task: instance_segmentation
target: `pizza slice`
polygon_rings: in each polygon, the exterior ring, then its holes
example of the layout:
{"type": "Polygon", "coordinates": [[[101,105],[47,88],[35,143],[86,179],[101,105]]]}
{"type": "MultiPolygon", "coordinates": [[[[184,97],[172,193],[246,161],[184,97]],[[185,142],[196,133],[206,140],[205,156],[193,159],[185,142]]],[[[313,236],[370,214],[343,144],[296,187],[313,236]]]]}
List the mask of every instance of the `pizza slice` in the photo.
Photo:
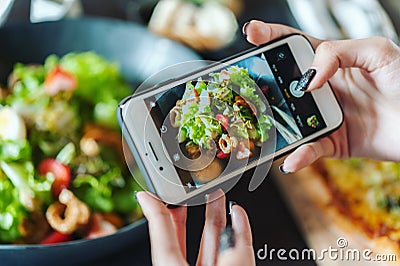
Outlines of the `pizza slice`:
{"type": "Polygon", "coordinates": [[[394,254],[396,260],[400,262],[400,163],[382,162],[359,158],[346,160],[326,159],[321,160],[296,174],[286,176],[278,175],[275,180],[277,181],[302,228],[308,241],[323,247],[331,243],[334,238],[344,237],[356,247],[362,249],[369,248],[376,254],[394,254]],[[322,243],[329,238],[329,243],[322,243]]]}

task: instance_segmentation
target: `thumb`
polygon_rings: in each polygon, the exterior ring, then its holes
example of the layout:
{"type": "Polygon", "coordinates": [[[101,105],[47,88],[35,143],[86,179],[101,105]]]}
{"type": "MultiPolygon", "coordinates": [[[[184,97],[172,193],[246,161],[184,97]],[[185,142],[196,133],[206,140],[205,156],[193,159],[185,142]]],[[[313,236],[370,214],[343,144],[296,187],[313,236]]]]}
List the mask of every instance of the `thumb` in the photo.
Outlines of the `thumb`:
{"type": "Polygon", "coordinates": [[[334,156],[335,152],[335,146],[330,136],[323,138],[314,142],[302,145],[298,148],[286,158],[284,162],[280,167],[280,171],[283,173],[293,173],[298,171],[301,169],[310,165],[317,160],[322,157],[330,157],[334,156]]]}
{"type": "Polygon", "coordinates": [[[360,68],[368,72],[372,72],[391,62],[392,54],[395,49],[393,49],[394,43],[389,39],[382,37],[373,37],[365,39],[328,41],[325,41],[318,45],[313,62],[312,67],[316,69],[316,73],[315,76],[309,85],[307,91],[310,91],[319,88],[331,78],[336,73],[339,68],[348,68],[355,67],[360,68]]]}

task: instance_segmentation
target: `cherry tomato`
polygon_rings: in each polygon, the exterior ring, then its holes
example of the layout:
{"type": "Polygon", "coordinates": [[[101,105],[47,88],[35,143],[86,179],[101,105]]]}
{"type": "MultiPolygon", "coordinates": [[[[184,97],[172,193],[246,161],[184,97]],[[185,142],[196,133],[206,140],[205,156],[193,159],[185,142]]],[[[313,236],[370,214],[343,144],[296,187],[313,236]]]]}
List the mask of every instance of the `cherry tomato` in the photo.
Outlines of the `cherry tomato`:
{"type": "Polygon", "coordinates": [[[39,174],[44,175],[50,172],[54,175],[55,179],[52,185],[52,192],[55,197],[57,197],[64,188],[68,188],[71,180],[71,171],[69,167],[57,161],[57,160],[53,158],[49,158],[44,160],[39,164],[38,171],[39,174]]]}
{"type": "Polygon", "coordinates": [[[218,114],[215,116],[216,120],[220,122],[224,130],[227,130],[228,129],[229,121],[228,117],[226,115],[220,114],[218,114]]]}
{"type": "Polygon", "coordinates": [[[219,151],[216,156],[216,157],[220,159],[224,159],[228,157],[230,155],[223,152],[224,151],[219,151]]]}
{"type": "Polygon", "coordinates": [[[40,242],[40,244],[44,244],[44,245],[60,243],[65,242],[72,240],[72,236],[70,235],[63,234],[59,232],[55,231],[53,232],[40,242]]]}
{"type": "Polygon", "coordinates": [[[46,77],[44,84],[45,90],[48,95],[53,96],[57,94],[58,92],[63,91],[72,91],[76,89],[77,87],[77,80],[75,76],[71,73],[63,69],[59,66],[57,66],[52,70],[50,71],[46,77]]]}

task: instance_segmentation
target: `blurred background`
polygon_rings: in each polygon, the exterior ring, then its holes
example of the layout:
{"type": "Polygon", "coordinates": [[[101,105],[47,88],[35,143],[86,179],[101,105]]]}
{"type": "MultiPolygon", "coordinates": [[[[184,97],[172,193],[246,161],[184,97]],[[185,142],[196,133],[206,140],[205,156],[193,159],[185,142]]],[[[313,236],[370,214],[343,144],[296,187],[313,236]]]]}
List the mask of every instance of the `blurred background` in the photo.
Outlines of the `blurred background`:
{"type": "Polygon", "coordinates": [[[117,0],[113,1],[101,0],[0,0],[0,24],[10,24],[23,21],[29,21],[34,23],[87,16],[111,17],[145,25],[153,32],[179,41],[198,51],[203,55],[212,59],[234,53],[248,46],[240,33],[241,26],[247,21],[254,19],[259,19],[275,23],[283,23],[297,27],[314,36],[325,39],[358,38],[376,35],[383,35],[397,42],[398,38],[400,3],[394,0],[270,0],[261,2],[254,0],[169,0],[165,1],[149,0],[117,0]]]}
{"type": "MultiPolygon", "coordinates": [[[[397,43],[400,30],[400,1],[394,0],[242,0],[88,0],[0,0],[0,43],[8,43],[3,34],[18,25],[49,23],[67,20],[83,20],[89,17],[95,17],[103,19],[114,19],[143,26],[154,34],[176,41],[193,50],[201,59],[218,60],[252,47],[246,41],[241,32],[242,25],[253,18],[274,23],[281,23],[299,28],[312,35],[326,39],[359,38],[376,35],[386,36],[397,43]]],[[[279,186],[274,180],[272,173],[255,192],[248,192],[248,184],[251,173],[247,173],[227,196],[228,200],[235,200],[248,211],[252,225],[255,251],[267,244],[272,248],[292,248],[301,249],[307,247],[306,237],[302,234],[297,221],[293,216],[285,200],[287,195],[280,192],[279,186]]],[[[85,261],[85,265],[150,265],[150,248],[146,229],[140,227],[143,232],[139,238],[126,241],[126,245],[106,255],[96,254],[90,261],[85,261]]],[[[188,227],[188,258],[192,265],[196,257],[202,229],[204,206],[189,208],[188,227]]],[[[256,261],[260,265],[315,265],[315,261],[256,261]]],[[[43,35],[38,31],[38,38],[48,38],[50,48],[52,41],[48,34],[43,35]]],[[[53,36],[63,36],[64,31],[52,31],[53,36]]],[[[78,37],[63,41],[74,43],[80,41],[78,37]]],[[[174,56],[175,50],[167,50],[162,52],[174,56]]],[[[110,40],[108,42],[125,42],[123,38],[110,40]]],[[[107,39],[107,32],[102,32],[103,40],[107,39]]],[[[150,50],[147,53],[160,53],[160,51],[150,50]]],[[[40,49],[32,44],[30,50],[40,49]]],[[[140,33],[135,38],[141,39],[140,33]]]]}

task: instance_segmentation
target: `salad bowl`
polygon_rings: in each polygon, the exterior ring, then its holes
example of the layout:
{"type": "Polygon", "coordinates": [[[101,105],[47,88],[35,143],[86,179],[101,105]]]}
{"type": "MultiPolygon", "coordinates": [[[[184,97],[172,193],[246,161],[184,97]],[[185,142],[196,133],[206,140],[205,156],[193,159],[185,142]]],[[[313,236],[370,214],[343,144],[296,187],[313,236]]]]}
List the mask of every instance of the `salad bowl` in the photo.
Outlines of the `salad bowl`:
{"type": "MultiPolygon", "coordinates": [[[[0,29],[0,84],[5,85],[16,63],[29,64],[43,64],[45,59],[52,54],[61,57],[70,53],[76,53],[93,52],[111,62],[115,62],[119,65],[121,74],[133,90],[148,77],[164,68],[181,62],[201,59],[195,52],[175,42],[149,33],[145,27],[135,24],[111,19],[89,18],[66,20],[33,24],[20,24],[8,25],[0,29]]],[[[0,265],[46,265],[54,263],[58,265],[100,265],[104,264],[109,265],[117,262],[116,257],[128,264],[138,264],[149,263],[150,256],[146,221],[142,218],[121,228],[113,234],[92,239],[78,239],[67,242],[47,245],[39,244],[0,244],[0,265]]]]}

